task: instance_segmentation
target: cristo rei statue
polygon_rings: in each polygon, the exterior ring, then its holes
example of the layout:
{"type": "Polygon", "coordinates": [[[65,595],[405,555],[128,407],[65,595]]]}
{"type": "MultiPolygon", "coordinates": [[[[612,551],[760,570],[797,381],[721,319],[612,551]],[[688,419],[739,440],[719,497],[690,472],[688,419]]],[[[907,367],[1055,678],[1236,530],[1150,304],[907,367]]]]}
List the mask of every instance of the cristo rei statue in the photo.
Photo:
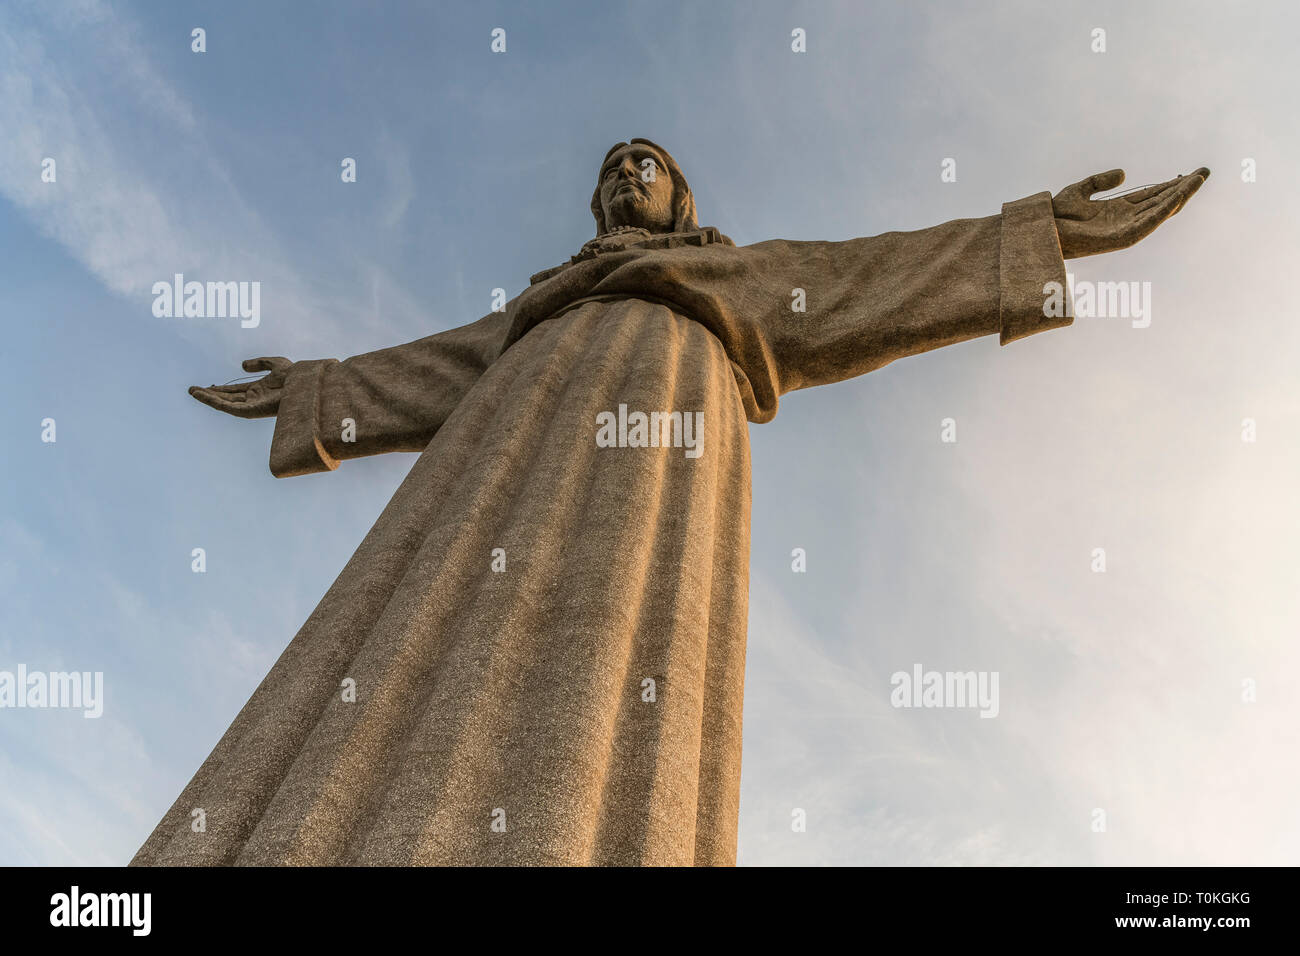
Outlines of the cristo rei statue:
{"type": "Polygon", "coordinates": [[[597,233],[568,264],[541,273],[503,309],[459,328],[341,361],[256,358],[243,368],[269,373],[254,382],[189,390],[198,401],[240,418],[276,417],[269,467],[277,478],[330,471],[346,459],[401,450],[421,455],[345,568],[132,861],[133,865],[576,864],[732,864],[736,860],[748,579],[750,475],[747,423],[773,420],[781,394],[862,375],[903,357],[989,334],[1004,344],[1073,321],[1067,310],[1045,308],[1048,283],[1066,288],[1064,260],[1129,247],[1179,210],[1210,174],[1208,168],[1111,199],[1089,198],[1123,182],[1120,169],[1004,204],[997,215],[840,242],[770,240],[739,248],[716,228],[699,226],[693,196],[677,163],[661,146],[636,138],[607,152],[591,204],[597,233]],[[791,308],[801,289],[806,311],[791,308]]]}

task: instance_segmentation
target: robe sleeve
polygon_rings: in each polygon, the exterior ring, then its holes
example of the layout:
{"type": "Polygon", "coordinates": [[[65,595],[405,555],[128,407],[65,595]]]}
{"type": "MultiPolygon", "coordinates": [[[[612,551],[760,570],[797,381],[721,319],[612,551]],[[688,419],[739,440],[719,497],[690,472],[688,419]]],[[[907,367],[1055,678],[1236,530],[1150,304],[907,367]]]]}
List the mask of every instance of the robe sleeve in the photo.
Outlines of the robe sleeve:
{"type": "Polygon", "coordinates": [[[1069,325],[1073,316],[1048,314],[1045,284],[1056,281],[1064,291],[1066,278],[1049,192],[1004,204],[1000,216],[957,220],[930,228],[838,242],[769,241],[741,248],[748,280],[738,308],[758,320],[757,337],[744,335],[742,367],[761,368],[763,374],[749,376],[756,421],[767,421],[775,414],[776,400],[784,392],[840,381],[877,369],[897,359],[995,332],[1003,345],[1042,330],[1069,325]],[[806,312],[793,311],[795,289],[804,289],[806,312]]]}
{"type": "Polygon", "coordinates": [[[506,329],[506,313],[493,313],[474,323],[401,345],[356,356],[342,361],[331,359],[294,362],[287,375],[270,450],[270,468],[275,477],[287,477],[337,469],[341,460],[389,452],[421,452],[474,383],[500,354],[506,329]],[[354,422],[355,441],[343,442],[344,418],[354,422]]]}

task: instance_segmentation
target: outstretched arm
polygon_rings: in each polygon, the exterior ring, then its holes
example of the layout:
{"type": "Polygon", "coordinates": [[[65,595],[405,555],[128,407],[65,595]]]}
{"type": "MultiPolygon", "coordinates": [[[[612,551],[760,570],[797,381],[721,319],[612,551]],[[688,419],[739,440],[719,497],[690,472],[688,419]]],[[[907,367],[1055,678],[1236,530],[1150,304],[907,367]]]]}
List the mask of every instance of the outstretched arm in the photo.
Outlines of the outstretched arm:
{"type": "Polygon", "coordinates": [[[506,313],[492,313],[475,323],[398,346],[339,361],[331,359],[294,362],[275,356],[244,361],[245,371],[268,371],[262,379],[236,385],[189,388],[191,396],[225,413],[248,418],[277,416],[270,458],[271,470],[278,478],[335,469],[343,459],[397,451],[422,451],[469,389],[499,355],[506,330],[506,313]]]}
{"type": "Polygon", "coordinates": [[[760,319],[762,342],[750,342],[770,371],[774,394],[754,394],[763,421],[774,414],[776,396],[791,390],[835,382],[865,373],[900,358],[995,332],[1003,344],[1073,321],[1069,314],[1047,314],[1045,285],[1066,286],[1064,259],[1123,249],[1138,241],[1179,210],[1209,175],[1206,168],[1119,198],[1092,200],[1090,194],[1122,183],[1122,170],[1099,174],[1064,189],[1054,197],[1045,192],[1003,205],[1001,215],[954,221],[926,229],[837,242],[767,241],[743,248],[753,280],[740,306],[760,319]],[[805,291],[806,312],[791,308],[792,289],[805,291]]]}

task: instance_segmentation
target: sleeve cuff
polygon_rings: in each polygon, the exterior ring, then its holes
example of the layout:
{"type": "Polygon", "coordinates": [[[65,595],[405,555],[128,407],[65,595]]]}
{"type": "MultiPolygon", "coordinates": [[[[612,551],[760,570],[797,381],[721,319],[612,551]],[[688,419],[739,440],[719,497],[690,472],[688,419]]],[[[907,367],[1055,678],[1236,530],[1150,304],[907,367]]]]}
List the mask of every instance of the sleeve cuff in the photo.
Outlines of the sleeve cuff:
{"type": "Polygon", "coordinates": [[[282,398],[279,407],[270,452],[270,470],[275,477],[289,477],[337,469],[340,463],[326,451],[319,432],[319,410],[323,378],[326,368],[338,360],[329,359],[295,362],[287,374],[282,398]]]}
{"type": "Polygon", "coordinates": [[[1073,309],[1068,306],[1069,293],[1065,267],[1056,230],[1050,192],[1042,192],[1003,205],[999,265],[1001,344],[1006,344],[1038,332],[1070,325],[1073,320],[1073,309]],[[1056,283],[1055,290],[1048,288],[1048,283],[1056,283]]]}

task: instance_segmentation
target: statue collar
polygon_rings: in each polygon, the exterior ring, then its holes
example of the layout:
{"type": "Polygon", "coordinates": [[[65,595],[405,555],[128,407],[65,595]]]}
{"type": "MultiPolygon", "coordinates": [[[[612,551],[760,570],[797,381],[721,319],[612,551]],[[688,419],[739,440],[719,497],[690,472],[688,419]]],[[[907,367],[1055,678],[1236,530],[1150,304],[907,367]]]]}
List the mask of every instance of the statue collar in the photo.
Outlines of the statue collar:
{"type": "Polygon", "coordinates": [[[571,257],[570,261],[535,274],[530,279],[531,286],[550,278],[577,263],[611,252],[619,252],[634,248],[647,249],[665,249],[686,246],[703,246],[713,244],[734,246],[734,242],[715,227],[705,227],[694,230],[670,233],[653,233],[645,229],[623,227],[599,236],[585,244],[577,255],[571,257]]]}

